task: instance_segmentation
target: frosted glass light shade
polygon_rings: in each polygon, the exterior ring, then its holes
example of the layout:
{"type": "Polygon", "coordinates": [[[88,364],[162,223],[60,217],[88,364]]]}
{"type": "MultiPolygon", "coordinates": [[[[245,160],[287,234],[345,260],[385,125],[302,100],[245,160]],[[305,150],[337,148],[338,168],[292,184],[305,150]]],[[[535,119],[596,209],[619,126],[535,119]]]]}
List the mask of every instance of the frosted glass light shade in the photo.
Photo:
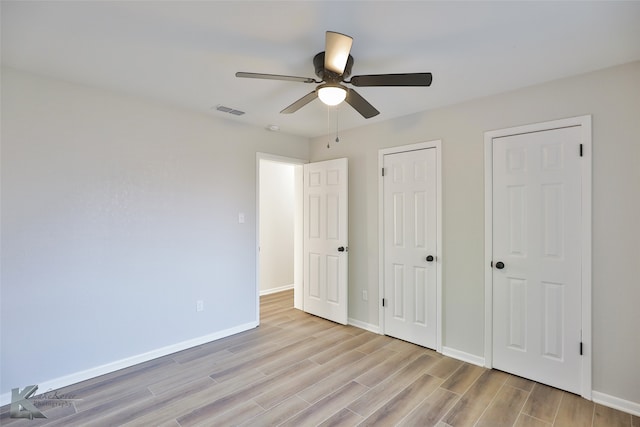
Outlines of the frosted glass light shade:
{"type": "Polygon", "coordinates": [[[347,92],[346,92],[345,88],[338,86],[324,86],[318,89],[318,96],[323,103],[330,106],[334,106],[339,104],[345,100],[347,92]]]}

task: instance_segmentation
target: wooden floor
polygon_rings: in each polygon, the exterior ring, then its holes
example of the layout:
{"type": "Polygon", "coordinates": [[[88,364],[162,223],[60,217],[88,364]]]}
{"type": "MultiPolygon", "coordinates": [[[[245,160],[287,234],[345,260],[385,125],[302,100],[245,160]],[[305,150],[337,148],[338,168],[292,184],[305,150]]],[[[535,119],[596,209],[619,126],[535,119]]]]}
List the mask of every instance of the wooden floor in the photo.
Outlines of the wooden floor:
{"type": "Polygon", "coordinates": [[[341,326],[293,309],[292,291],[261,297],[261,327],[80,383],[57,391],[57,396],[72,400],[53,399],[45,402],[32,399],[48,418],[32,420],[10,419],[8,406],[1,408],[1,425],[48,426],[314,426],[493,426],[613,426],[640,427],[640,418],[590,402],[574,395],[498,371],[486,369],[443,356],[431,350],[349,326],[341,326]]]}

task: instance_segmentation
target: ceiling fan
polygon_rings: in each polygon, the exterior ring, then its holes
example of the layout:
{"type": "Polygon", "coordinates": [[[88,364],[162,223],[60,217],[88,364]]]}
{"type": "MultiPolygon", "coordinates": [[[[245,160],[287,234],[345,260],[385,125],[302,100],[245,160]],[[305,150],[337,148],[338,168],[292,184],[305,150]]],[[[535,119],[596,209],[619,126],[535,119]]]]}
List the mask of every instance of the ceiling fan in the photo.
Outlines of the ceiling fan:
{"type": "Polygon", "coordinates": [[[384,74],[352,76],[349,81],[354,60],[350,54],[353,38],[337,32],[326,31],[325,51],[316,54],[313,60],[316,75],[320,80],[312,78],[247,72],[237,72],[235,77],[277,80],[319,84],[313,91],[293,103],[281,111],[281,113],[288,114],[295,112],[318,97],[326,105],[337,105],[345,101],[367,119],[378,115],[379,111],[354,90],[343,85],[350,84],[357,87],[378,86],[430,86],[432,81],[432,73],[424,73],[384,74]]]}

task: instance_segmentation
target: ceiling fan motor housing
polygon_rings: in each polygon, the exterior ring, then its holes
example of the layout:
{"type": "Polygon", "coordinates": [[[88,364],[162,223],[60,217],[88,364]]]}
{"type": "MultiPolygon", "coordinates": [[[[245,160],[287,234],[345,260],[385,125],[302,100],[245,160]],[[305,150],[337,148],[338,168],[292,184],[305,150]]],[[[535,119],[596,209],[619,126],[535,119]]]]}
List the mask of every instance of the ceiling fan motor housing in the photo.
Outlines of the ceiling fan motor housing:
{"type": "Polygon", "coordinates": [[[325,52],[320,52],[313,58],[313,62],[315,70],[315,74],[323,81],[329,83],[337,83],[342,81],[347,78],[351,75],[351,71],[353,64],[353,58],[350,54],[348,57],[345,68],[342,74],[338,74],[333,72],[329,70],[326,70],[324,66],[325,62],[325,52]]]}

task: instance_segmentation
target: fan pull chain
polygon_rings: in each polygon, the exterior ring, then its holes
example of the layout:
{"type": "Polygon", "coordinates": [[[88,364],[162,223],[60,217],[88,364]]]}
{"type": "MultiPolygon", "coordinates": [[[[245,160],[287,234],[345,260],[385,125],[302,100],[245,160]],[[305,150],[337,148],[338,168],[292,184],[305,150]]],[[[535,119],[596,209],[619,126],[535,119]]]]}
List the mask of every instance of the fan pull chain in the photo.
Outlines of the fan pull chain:
{"type": "Polygon", "coordinates": [[[340,142],[338,134],[339,130],[339,125],[338,121],[339,113],[339,106],[336,106],[336,137],[335,142],[338,143],[340,142]]]}
{"type": "MultiPolygon", "coordinates": [[[[336,134],[335,141],[336,143],[340,142],[339,135],[339,106],[336,106],[332,108],[335,112],[336,120],[336,129],[335,136],[336,134]]],[[[331,133],[330,125],[331,121],[330,115],[331,113],[332,107],[328,106],[327,107],[327,135],[330,135],[331,133]]],[[[328,137],[327,144],[327,148],[330,149],[331,147],[331,142],[330,137],[328,137]]]]}
{"type": "MultiPolygon", "coordinates": [[[[327,135],[331,134],[330,133],[330,108],[331,107],[327,106],[327,135]]],[[[330,144],[330,140],[328,137],[327,145],[327,149],[329,149],[331,148],[330,144]]]]}

